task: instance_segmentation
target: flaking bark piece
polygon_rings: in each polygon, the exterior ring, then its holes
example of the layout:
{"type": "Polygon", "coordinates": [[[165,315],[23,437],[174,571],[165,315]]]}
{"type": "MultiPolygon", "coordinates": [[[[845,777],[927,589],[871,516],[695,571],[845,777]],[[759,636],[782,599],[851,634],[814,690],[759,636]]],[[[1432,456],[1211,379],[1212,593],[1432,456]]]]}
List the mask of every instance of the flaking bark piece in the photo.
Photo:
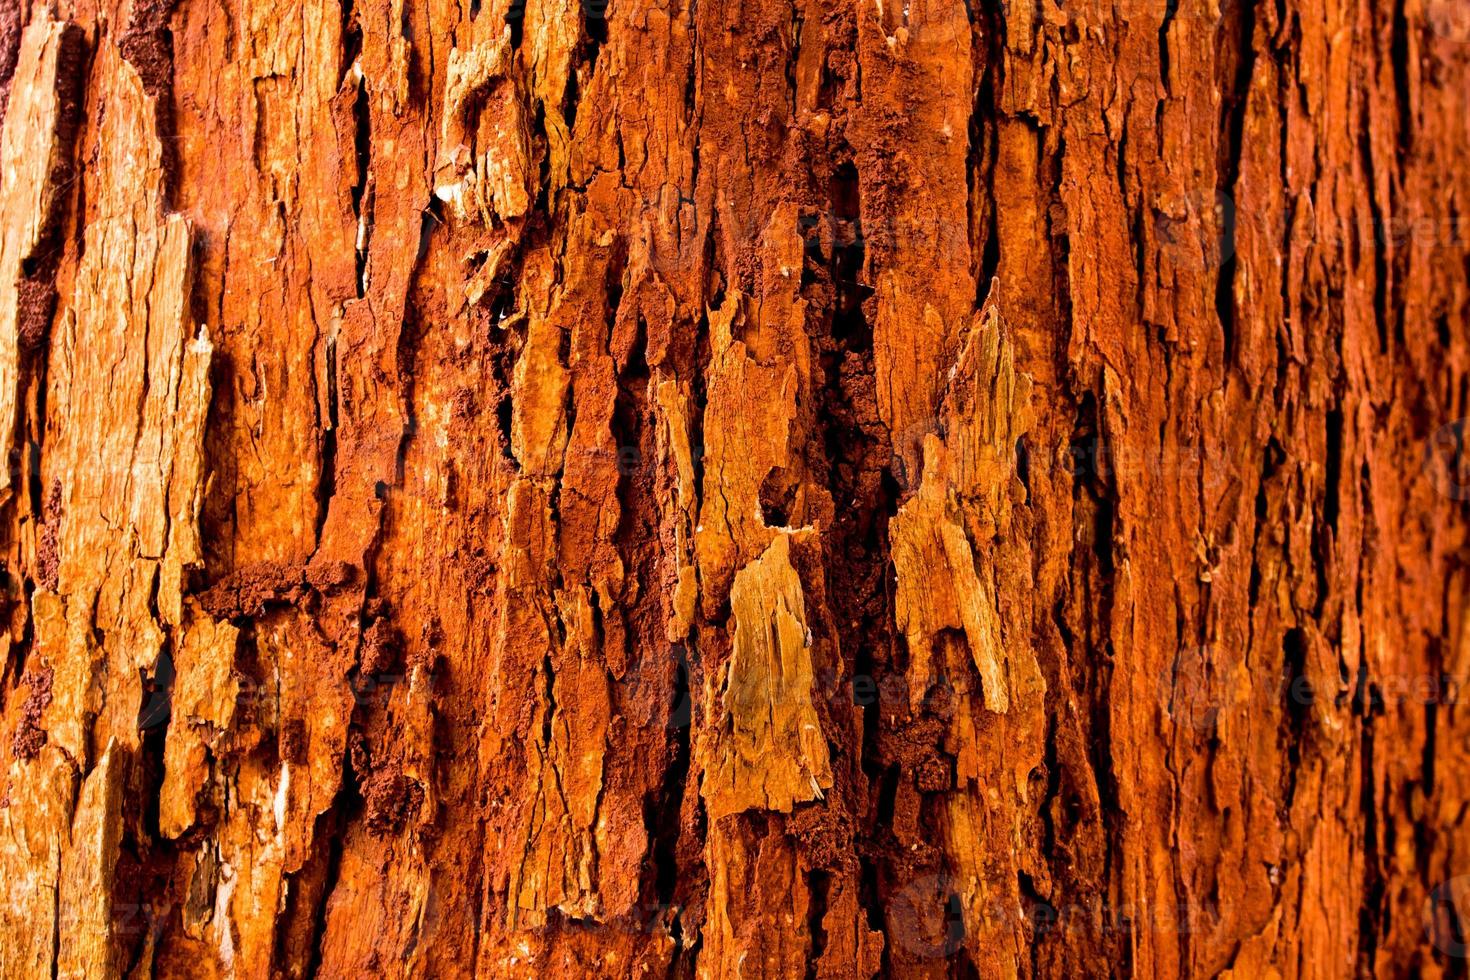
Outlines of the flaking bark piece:
{"type": "Polygon", "coordinates": [[[789,813],[796,803],[820,799],[833,784],[829,752],[812,699],[813,676],[812,642],[801,583],[790,557],[792,534],[779,533],[761,556],[736,574],[731,594],[733,650],[724,687],[724,720],[716,739],[703,791],[711,819],[755,808],[789,813]]]}

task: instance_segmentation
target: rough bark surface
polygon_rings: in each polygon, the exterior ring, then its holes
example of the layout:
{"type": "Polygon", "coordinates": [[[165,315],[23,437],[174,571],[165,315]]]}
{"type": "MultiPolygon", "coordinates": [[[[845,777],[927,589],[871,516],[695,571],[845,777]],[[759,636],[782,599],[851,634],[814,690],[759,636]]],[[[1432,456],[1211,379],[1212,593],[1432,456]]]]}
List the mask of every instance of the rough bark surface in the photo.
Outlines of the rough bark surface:
{"type": "Polygon", "coordinates": [[[1470,7],[1447,0],[0,0],[0,623],[0,977],[807,977],[1464,975],[1470,906],[1470,571],[1462,420],[1470,403],[1470,7]]]}

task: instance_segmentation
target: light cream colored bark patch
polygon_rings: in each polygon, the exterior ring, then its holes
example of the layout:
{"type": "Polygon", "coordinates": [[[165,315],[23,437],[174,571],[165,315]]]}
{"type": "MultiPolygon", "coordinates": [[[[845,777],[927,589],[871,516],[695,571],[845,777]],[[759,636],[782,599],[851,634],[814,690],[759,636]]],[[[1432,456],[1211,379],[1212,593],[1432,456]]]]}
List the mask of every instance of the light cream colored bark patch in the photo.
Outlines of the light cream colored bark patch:
{"type": "MultiPolygon", "coordinates": [[[[62,109],[58,95],[58,70],[69,25],[42,14],[34,19],[23,33],[0,145],[0,459],[7,459],[13,445],[19,378],[21,296],[19,286],[23,265],[38,245],[59,190],[54,181],[60,154],[65,151],[58,130],[62,109]]],[[[11,493],[11,467],[0,466],[0,500],[11,493]]]]}
{"type": "Polygon", "coordinates": [[[762,556],[736,574],[731,596],[733,650],[725,675],[722,718],[719,724],[703,789],[711,820],[753,808],[789,813],[795,804],[821,798],[832,783],[829,752],[812,699],[814,674],[812,646],[801,582],[790,561],[791,534],[778,534],[762,556]]]}

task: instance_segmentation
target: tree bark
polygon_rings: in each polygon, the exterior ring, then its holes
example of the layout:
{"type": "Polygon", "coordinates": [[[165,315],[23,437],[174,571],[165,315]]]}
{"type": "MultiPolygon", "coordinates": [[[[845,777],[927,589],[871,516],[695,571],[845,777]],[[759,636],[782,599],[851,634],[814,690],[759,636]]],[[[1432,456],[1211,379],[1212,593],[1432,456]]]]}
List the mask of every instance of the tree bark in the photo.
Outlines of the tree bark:
{"type": "Polygon", "coordinates": [[[0,660],[0,977],[811,977],[1464,975],[1470,896],[1470,718],[1458,698],[1470,670],[1464,417],[1470,413],[1470,12],[1458,0],[90,0],[0,0],[0,461],[5,652],[0,660]]]}

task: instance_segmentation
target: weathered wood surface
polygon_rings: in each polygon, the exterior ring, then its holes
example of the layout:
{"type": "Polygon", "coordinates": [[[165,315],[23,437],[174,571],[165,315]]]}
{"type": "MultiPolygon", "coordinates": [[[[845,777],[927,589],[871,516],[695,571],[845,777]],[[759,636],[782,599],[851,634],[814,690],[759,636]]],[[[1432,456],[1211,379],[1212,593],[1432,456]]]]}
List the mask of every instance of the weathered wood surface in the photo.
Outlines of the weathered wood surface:
{"type": "Polygon", "coordinates": [[[1459,975],[1470,914],[1470,622],[1462,420],[1470,404],[1470,11],[1461,0],[736,0],[0,0],[0,477],[5,643],[0,658],[0,977],[779,977],[1459,975]]]}

